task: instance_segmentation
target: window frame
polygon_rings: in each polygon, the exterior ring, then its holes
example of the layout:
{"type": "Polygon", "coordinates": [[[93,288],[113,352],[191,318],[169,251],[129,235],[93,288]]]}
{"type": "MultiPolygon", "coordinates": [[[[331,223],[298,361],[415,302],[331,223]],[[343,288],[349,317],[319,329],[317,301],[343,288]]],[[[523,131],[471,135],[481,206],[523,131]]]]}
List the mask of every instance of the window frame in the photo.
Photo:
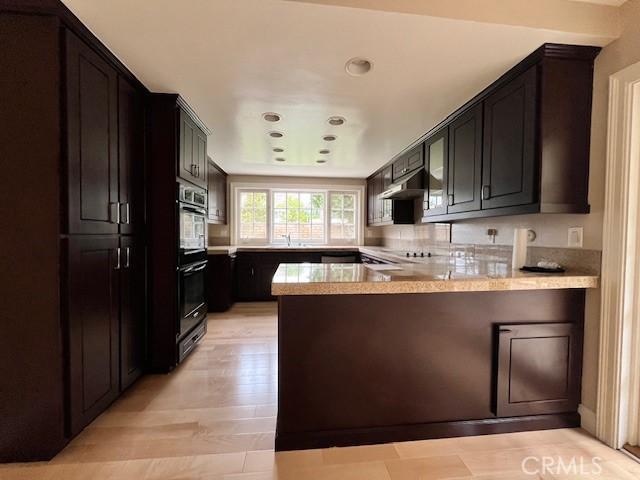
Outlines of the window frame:
{"type": "MultiPolygon", "coordinates": [[[[286,244],[285,239],[273,239],[273,197],[275,192],[322,193],[324,197],[324,242],[302,240],[301,243],[305,245],[322,246],[340,245],[353,246],[362,244],[365,229],[363,222],[364,214],[363,209],[364,185],[313,185],[285,184],[272,185],[241,183],[231,182],[230,188],[233,193],[231,197],[233,201],[230,207],[230,239],[232,244],[239,245],[266,245],[281,246],[286,244]],[[267,205],[266,228],[267,238],[261,239],[240,239],[240,196],[242,192],[266,192],[267,205]],[[349,241],[341,238],[335,239],[331,237],[331,208],[330,204],[331,194],[353,194],[355,198],[354,214],[355,238],[349,241]]],[[[292,240],[292,246],[296,246],[300,242],[292,240]]]]}
{"type": "MultiPolygon", "coordinates": [[[[329,239],[329,245],[333,244],[336,245],[338,244],[348,246],[357,244],[359,235],[359,230],[362,228],[360,224],[360,214],[359,195],[355,190],[342,189],[338,190],[334,189],[327,192],[326,206],[328,206],[326,219],[328,228],[327,235],[329,239]],[[331,211],[333,210],[331,206],[331,195],[355,195],[353,211],[354,211],[354,224],[355,234],[353,239],[337,238],[334,239],[331,234],[331,211]]],[[[344,204],[341,210],[344,215],[344,204]]]]}
{"type": "Polygon", "coordinates": [[[237,244],[242,245],[264,245],[266,241],[268,243],[270,236],[269,227],[270,229],[270,217],[271,213],[270,198],[270,194],[269,189],[259,188],[252,188],[250,189],[237,189],[235,196],[235,204],[237,208],[235,213],[236,233],[237,244]],[[241,203],[240,198],[242,193],[265,193],[266,197],[266,226],[265,224],[266,237],[260,238],[242,239],[240,233],[241,224],[240,220],[241,210],[241,203]]]}
{"type": "Polygon", "coordinates": [[[283,238],[278,238],[274,237],[274,231],[275,223],[273,217],[275,208],[274,197],[276,193],[299,193],[320,194],[324,197],[324,206],[323,237],[322,241],[314,240],[307,240],[303,241],[297,240],[292,240],[292,245],[296,242],[311,245],[328,245],[329,233],[327,230],[327,216],[328,192],[323,190],[302,188],[294,188],[274,188],[270,189],[271,208],[270,212],[271,220],[269,227],[269,245],[286,245],[286,240],[283,238]]]}

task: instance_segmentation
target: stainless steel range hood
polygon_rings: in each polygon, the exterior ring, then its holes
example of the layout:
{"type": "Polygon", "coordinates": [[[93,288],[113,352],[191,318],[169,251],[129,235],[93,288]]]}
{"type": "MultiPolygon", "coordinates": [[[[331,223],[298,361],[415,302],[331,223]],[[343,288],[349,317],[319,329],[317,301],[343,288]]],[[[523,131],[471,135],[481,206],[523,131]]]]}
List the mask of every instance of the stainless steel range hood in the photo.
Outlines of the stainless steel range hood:
{"type": "Polygon", "coordinates": [[[395,199],[393,200],[409,199],[423,197],[425,190],[425,181],[424,176],[425,172],[423,168],[421,168],[416,171],[411,173],[404,177],[399,179],[396,183],[391,184],[389,188],[378,196],[381,199],[395,199]]]}

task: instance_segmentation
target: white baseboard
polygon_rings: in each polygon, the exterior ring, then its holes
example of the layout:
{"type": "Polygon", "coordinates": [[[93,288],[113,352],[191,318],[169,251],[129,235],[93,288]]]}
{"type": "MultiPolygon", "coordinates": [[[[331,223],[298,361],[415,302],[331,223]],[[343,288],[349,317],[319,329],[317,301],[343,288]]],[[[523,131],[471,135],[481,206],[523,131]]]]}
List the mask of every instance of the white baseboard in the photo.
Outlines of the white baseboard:
{"type": "Polygon", "coordinates": [[[581,403],[578,408],[578,412],[581,417],[581,427],[585,430],[591,434],[595,436],[596,430],[596,414],[590,409],[586,407],[581,403]]]}

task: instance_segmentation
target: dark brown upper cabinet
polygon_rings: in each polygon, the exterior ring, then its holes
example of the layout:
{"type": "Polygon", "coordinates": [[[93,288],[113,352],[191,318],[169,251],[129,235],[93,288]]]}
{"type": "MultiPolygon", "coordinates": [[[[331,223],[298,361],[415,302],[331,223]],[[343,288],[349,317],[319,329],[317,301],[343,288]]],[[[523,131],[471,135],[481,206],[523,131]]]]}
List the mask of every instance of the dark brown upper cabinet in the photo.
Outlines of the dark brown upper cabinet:
{"type": "Polygon", "coordinates": [[[227,219],[226,213],[227,207],[227,174],[217,165],[210,159],[208,159],[208,211],[208,215],[209,223],[220,224],[227,224],[227,219]]]}
{"type": "Polygon", "coordinates": [[[122,76],[92,48],[68,30],[65,30],[66,56],[65,66],[66,92],[68,168],[67,173],[68,216],[67,234],[134,234],[140,232],[144,221],[144,94],[141,89],[122,76]]]}
{"type": "Polygon", "coordinates": [[[578,408],[580,388],[581,350],[580,328],[574,323],[553,323],[551,324],[529,324],[499,325],[498,330],[498,364],[496,388],[496,414],[500,417],[505,417],[572,412],[578,408]]]}
{"type": "Polygon", "coordinates": [[[391,169],[391,164],[383,170],[378,172],[367,180],[367,226],[378,226],[396,224],[410,224],[414,222],[413,215],[414,209],[412,200],[391,200],[378,198],[391,183],[390,179],[391,169]]]}
{"type": "Polygon", "coordinates": [[[425,142],[424,146],[427,177],[425,188],[424,204],[423,207],[424,216],[431,216],[447,214],[447,180],[448,158],[449,145],[448,140],[448,128],[445,128],[431,135],[425,142]]]}
{"type": "Polygon", "coordinates": [[[366,189],[367,203],[367,225],[373,225],[375,222],[375,206],[374,202],[375,198],[375,177],[371,177],[367,179],[366,189]]]}
{"type": "Polygon", "coordinates": [[[482,209],[532,204],[536,198],[536,127],[537,123],[536,106],[538,102],[537,93],[537,67],[535,66],[486,98],[484,102],[484,129],[482,183],[482,209]]]}
{"type": "Polygon", "coordinates": [[[543,45],[473,98],[456,110],[380,170],[392,165],[394,182],[411,171],[411,165],[421,164],[418,160],[411,161],[410,153],[442,131],[449,132],[444,171],[438,161],[431,173],[428,146],[425,152],[427,185],[424,198],[422,222],[447,222],[472,218],[533,213],[589,213],[588,190],[591,110],[594,60],[600,51],[599,47],[556,44],[543,45]],[[438,185],[443,180],[446,186],[443,193],[438,185]]]}
{"type": "MultiPolygon", "coordinates": [[[[381,213],[380,220],[382,222],[393,222],[393,200],[381,199],[380,202],[381,213]]],[[[384,192],[389,188],[392,183],[392,179],[393,175],[392,170],[392,166],[389,166],[381,172],[381,182],[380,193],[384,192]]]]}
{"type": "Polygon", "coordinates": [[[118,84],[118,149],[119,181],[119,205],[120,233],[129,235],[141,233],[144,223],[144,134],[144,96],[137,87],[123,77],[119,77],[118,84]]]}
{"type": "Polygon", "coordinates": [[[207,188],[207,156],[206,152],[207,142],[207,136],[200,128],[186,111],[182,109],[180,111],[180,145],[179,143],[180,158],[178,164],[178,176],[183,179],[203,188],[207,188]]]}
{"type": "Polygon", "coordinates": [[[65,30],[66,59],[65,70],[67,92],[66,99],[67,124],[66,133],[68,157],[67,166],[68,223],[67,234],[118,234],[120,213],[118,198],[118,73],[111,65],[69,30],[65,30]]]}
{"type": "Polygon", "coordinates": [[[76,435],[117,397],[120,391],[119,378],[119,271],[122,266],[119,255],[119,240],[117,236],[84,236],[68,238],[68,310],[69,386],[69,428],[72,435],[76,435]]]}
{"type": "Polygon", "coordinates": [[[393,170],[392,174],[394,183],[400,178],[418,169],[423,167],[424,163],[423,150],[422,145],[418,145],[400,156],[397,160],[393,162],[393,170]]]}
{"type": "Polygon", "coordinates": [[[465,112],[452,122],[449,127],[449,146],[447,174],[447,213],[468,212],[481,209],[480,194],[482,159],[482,103],[465,112]]]}

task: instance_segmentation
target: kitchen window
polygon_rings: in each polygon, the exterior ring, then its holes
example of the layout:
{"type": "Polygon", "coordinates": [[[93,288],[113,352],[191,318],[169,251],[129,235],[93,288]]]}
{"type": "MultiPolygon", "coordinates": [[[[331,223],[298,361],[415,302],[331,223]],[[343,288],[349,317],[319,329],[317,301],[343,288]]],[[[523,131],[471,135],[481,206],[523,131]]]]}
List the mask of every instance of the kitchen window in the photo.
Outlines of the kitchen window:
{"type": "Polygon", "coordinates": [[[252,189],[238,188],[236,195],[235,231],[238,244],[286,244],[289,236],[292,245],[308,244],[323,245],[335,244],[346,245],[354,245],[358,243],[360,232],[360,206],[361,190],[301,189],[282,188],[260,189],[252,189]]]}
{"type": "Polygon", "coordinates": [[[239,238],[241,243],[266,243],[268,240],[267,217],[267,191],[241,191],[239,194],[239,227],[239,238]]]}
{"type": "Polygon", "coordinates": [[[286,237],[290,238],[292,243],[326,243],[325,216],[325,204],[326,198],[324,192],[276,191],[272,191],[272,199],[272,243],[286,243],[286,237]]]}
{"type": "Polygon", "coordinates": [[[346,243],[353,243],[356,239],[356,230],[357,226],[356,221],[356,193],[330,192],[330,235],[333,241],[343,241],[346,243]]]}

